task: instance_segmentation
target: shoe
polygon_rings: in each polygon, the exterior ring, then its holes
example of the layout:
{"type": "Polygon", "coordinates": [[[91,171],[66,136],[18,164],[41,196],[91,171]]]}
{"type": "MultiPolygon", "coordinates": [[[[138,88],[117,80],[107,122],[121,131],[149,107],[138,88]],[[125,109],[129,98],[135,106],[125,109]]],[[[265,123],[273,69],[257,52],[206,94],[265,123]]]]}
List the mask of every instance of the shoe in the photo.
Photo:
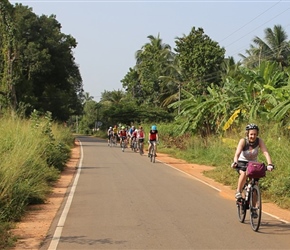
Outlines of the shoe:
{"type": "Polygon", "coordinates": [[[252,211],[252,217],[255,219],[259,218],[258,217],[258,215],[256,211],[252,211]]]}
{"type": "Polygon", "coordinates": [[[240,192],[236,192],[235,197],[237,200],[242,199],[242,196],[240,192]]]}

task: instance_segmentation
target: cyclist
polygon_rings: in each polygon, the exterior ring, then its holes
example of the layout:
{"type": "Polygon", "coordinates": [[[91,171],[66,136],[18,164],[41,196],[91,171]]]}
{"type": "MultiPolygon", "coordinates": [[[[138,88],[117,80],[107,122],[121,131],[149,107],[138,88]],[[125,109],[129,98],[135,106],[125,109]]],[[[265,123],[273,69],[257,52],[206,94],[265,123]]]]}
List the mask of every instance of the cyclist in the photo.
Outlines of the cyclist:
{"type": "Polygon", "coordinates": [[[130,147],[132,148],[132,137],[133,133],[135,130],[135,126],[133,125],[128,131],[128,135],[130,147]]]}
{"type": "Polygon", "coordinates": [[[107,130],[108,142],[108,147],[110,144],[110,139],[113,135],[113,131],[112,127],[109,127],[108,132],[107,130]]]}
{"type": "MultiPolygon", "coordinates": [[[[138,132],[137,131],[138,148],[140,148],[140,143],[144,143],[145,135],[144,130],[143,132],[143,128],[144,127],[140,126],[138,132]]],[[[142,153],[143,155],[144,151],[143,153],[143,148],[139,150],[142,150],[141,154],[142,153]]]]}
{"type": "MultiPolygon", "coordinates": [[[[132,133],[131,137],[131,141],[132,149],[133,149],[134,142],[137,141],[138,129],[134,129],[136,130],[132,133]]],[[[137,149],[138,151],[138,146],[137,149]]]]}
{"type": "Polygon", "coordinates": [[[124,126],[122,126],[120,131],[119,132],[120,144],[120,148],[122,145],[122,141],[124,141],[126,145],[127,137],[127,131],[126,131],[124,126]]]}
{"type": "Polygon", "coordinates": [[[113,129],[113,134],[115,141],[115,143],[117,143],[118,131],[118,127],[116,124],[113,129]]]}
{"type": "Polygon", "coordinates": [[[149,153],[151,149],[152,146],[155,146],[155,157],[157,157],[157,153],[156,155],[157,149],[157,143],[159,138],[158,137],[158,132],[157,127],[158,126],[154,125],[151,128],[150,132],[149,130],[149,140],[148,153],[148,157],[150,157],[150,153],[149,153]]]}
{"type": "Polygon", "coordinates": [[[268,164],[267,169],[268,171],[272,171],[274,167],[269,153],[262,139],[258,137],[259,131],[259,127],[255,124],[248,124],[246,127],[245,138],[240,139],[234,157],[234,161],[231,166],[236,169],[239,175],[237,190],[235,196],[236,199],[241,199],[242,197],[241,193],[244,186],[247,178],[246,174],[247,164],[250,161],[256,162],[259,150],[260,149],[263,153],[266,159],[268,164]]]}

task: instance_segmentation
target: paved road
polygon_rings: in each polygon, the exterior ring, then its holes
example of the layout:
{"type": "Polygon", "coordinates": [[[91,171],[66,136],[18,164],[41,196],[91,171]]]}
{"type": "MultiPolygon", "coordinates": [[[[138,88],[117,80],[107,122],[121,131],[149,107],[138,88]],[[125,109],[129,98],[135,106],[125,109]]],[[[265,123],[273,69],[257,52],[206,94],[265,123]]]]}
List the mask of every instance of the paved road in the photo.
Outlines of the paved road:
{"type": "Polygon", "coordinates": [[[41,249],[73,250],[106,249],[290,249],[290,225],[263,214],[263,222],[258,233],[253,232],[247,219],[244,225],[238,222],[235,205],[232,200],[222,199],[217,190],[202,183],[186,174],[159,162],[152,164],[146,156],[141,156],[128,150],[123,153],[119,147],[109,148],[105,141],[90,137],[78,137],[82,145],[83,154],[75,181],[64,205],[52,225],[50,232],[50,237],[41,249]]]}

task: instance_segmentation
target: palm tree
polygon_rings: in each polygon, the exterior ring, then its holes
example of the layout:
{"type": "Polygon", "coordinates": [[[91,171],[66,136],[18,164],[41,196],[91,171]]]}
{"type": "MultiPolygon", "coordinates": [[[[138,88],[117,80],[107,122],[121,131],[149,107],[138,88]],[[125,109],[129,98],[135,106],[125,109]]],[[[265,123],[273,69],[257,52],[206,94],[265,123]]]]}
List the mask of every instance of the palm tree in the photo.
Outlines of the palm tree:
{"type": "Polygon", "coordinates": [[[147,38],[151,41],[145,44],[142,48],[135,53],[136,63],[135,68],[137,72],[139,77],[139,81],[146,96],[147,102],[154,103],[158,106],[161,101],[160,98],[161,90],[166,89],[166,86],[163,86],[159,78],[160,76],[167,75],[168,71],[168,64],[174,59],[174,55],[171,49],[170,45],[162,43],[159,33],[157,37],[151,35],[147,38]]]}
{"type": "Polygon", "coordinates": [[[107,104],[112,104],[116,105],[122,102],[124,99],[126,95],[125,94],[122,90],[115,90],[113,91],[104,91],[106,92],[102,93],[101,102],[107,104]]]}
{"type": "Polygon", "coordinates": [[[251,45],[251,49],[246,52],[250,55],[248,57],[244,57],[245,62],[255,62],[256,65],[260,65],[260,61],[274,61],[279,63],[282,68],[287,66],[287,59],[289,55],[290,51],[290,45],[287,39],[288,37],[285,31],[281,25],[275,25],[273,29],[269,28],[265,29],[265,40],[262,39],[256,36],[253,40],[255,45],[251,45]]]}

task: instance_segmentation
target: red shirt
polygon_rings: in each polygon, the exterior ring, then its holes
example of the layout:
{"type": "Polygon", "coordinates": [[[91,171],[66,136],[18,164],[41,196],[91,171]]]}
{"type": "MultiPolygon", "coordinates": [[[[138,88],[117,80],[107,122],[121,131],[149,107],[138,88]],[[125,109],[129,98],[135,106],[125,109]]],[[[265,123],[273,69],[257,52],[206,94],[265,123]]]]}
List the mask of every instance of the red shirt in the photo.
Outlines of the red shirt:
{"type": "Polygon", "coordinates": [[[156,141],[156,137],[158,133],[158,131],[156,130],[150,130],[149,135],[149,140],[152,141],[156,141]]]}
{"type": "Polygon", "coordinates": [[[119,134],[121,135],[119,136],[126,136],[127,134],[128,133],[124,130],[120,130],[119,134]]]}

